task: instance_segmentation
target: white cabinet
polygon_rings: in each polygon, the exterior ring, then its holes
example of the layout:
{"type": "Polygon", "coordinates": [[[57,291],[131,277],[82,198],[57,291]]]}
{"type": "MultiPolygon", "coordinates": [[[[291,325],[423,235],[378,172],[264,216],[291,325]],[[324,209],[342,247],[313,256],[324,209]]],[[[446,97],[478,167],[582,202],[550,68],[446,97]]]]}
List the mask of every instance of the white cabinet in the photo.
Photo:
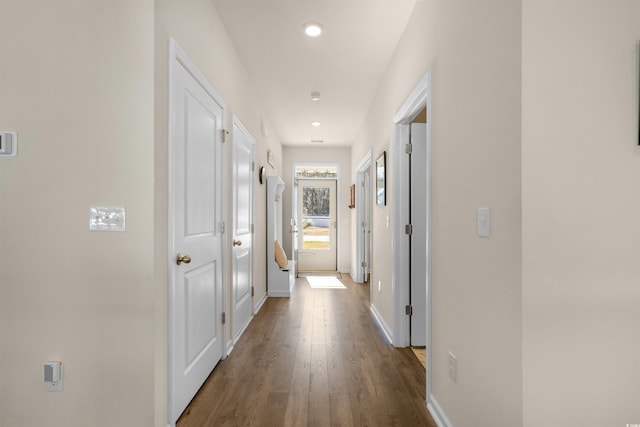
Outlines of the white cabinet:
{"type": "Polygon", "coordinates": [[[283,180],[279,177],[275,176],[267,177],[267,291],[269,297],[290,297],[295,282],[296,274],[295,261],[289,259],[287,269],[281,269],[275,259],[274,241],[278,241],[282,246],[282,196],[285,186],[283,180]]]}

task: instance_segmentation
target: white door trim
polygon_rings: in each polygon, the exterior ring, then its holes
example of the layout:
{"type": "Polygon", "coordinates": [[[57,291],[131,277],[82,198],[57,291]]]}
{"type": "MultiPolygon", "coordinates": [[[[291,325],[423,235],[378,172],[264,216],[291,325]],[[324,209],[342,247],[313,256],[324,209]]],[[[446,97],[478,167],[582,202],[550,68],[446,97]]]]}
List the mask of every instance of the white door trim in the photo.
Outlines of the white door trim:
{"type": "Polygon", "coordinates": [[[408,174],[402,172],[408,170],[409,157],[405,155],[405,144],[409,142],[409,124],[426,105],[427,111],[427,171],[426,175],[427,227],[427,301],[426,305],[427,357],[426,377],[427,405],[430,401],[431,387],[431,294],[431,176],[431,137],[432,109],[431,105],[432,95],[432,72],[428,71],[418,84],[398,111],[393,121],[391,156],[392,160],[392,191],[395,196],[392,205],[392,237],[393,269],[392,277],[393,295],[393,344],[397,347],[405,347],[410,344],[409,329],[409,318],[405,313],[405,307],[409,302],[408,274],[409,270],[409,239],[405,231],[405,226],[408,222],[409,216],[409,196],[408,174]]]}
{"type": "MultiPolygon", "coordinates": [[[[222,122],[224,127],[226,120],[226,104],[223,99],[215,90],[175,40],[169,37],[168,79],[169,83],[168,94],[168,177],[173,176],[174,125],[173,120],[173,95],[175,87],[173,86],[175,67],[181,64],[201,86],[222,108],[222,122]]],[[[168,425],[172,427],[175,425],[172,420],[172,369],[171,365],[172,357],[173,315],[171,304],[174,298],[172,291],[174,286],[173,261],[174,263],[176,250],[172,237],[174,233],[173,224],[174,218],[173,207],[175,196],[170,178],[167,182],[168,190],[168,203],[167,207],[168,217],[167,272],[168,279],[167,286],[167,367],[167,413],[168,425]]],[[[225,225],[226,221],[226,194],[227,190],[226,179],[226,150],[222,149],[222,156],[222,186],[221,225],[222,241],[226,241],[225,225]]],[[[222,295],[223,307],[226,307],[226,251],[222,249],[222,295]]],[[[225,353],[224,343],[227,341],[225,325],[222,328],[223,356],[225,353]]]]}
{"type": "Polygon", "coordinates": [[[371,166],[372,160],[372,150],[369,150],[362,159],[356,168],[356,223],[356,253],[355,276],[352,274],[355,282],[360,283],[364,282],[364,277],[363,270],[361,266],[364,259],[364,248],[362,243],[364,239],[362,227],[361,225],[365,218],[365,209],[370,208],[363,204],[366,199],[364,192],[365,190],[361,184],[363,181],[365,171],[371,166]]]}

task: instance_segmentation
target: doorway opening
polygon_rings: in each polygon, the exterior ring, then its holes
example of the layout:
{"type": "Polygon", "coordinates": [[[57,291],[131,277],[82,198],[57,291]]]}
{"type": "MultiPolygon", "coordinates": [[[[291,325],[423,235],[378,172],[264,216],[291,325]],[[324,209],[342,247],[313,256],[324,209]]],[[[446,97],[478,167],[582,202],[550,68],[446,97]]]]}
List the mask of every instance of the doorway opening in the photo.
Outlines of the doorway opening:
{"type": "Polygon", "coordinates": [[[305,165],[296,165],[294,170],[295,176],[293,214],[294,229],[293,246],[297,261],[297,269],[300,273],[319,271],[337,271],[338,238],[337,213],[338,165],[305,165]]]}
{"type": "Polygon", "coordinates": [[[371,232],[371,174],[372,152],[370,149],[356,168],[356,192],[355,196],[356,216],[356,257],[353,278],[355,283],[368,283],[371,270],[370,260],[371,254],[371,241],[372,237],[371,232]]]}
{"type": "Polygon", "coordinates": [[[431,395],[431,316],[431,152],[431,70],[421,80],[394,117],[391,152],[392,164],[392,189],[394,196],[392,211],[393,283],[398,285],[393,290],[394,345],[398,347],[410,347],[412,334],[418,326],[415,322],[412,330],[412,305],[417,305],[416,310],[422,310],[423,320],[417,321],[424,330],[426,353],[426,388],[427,404],[432,410],[434,401],[431,395]],[[421,169],[424,173],[423,184],[414,185],[414,189],[421,192],[420,197],[411,192],[411,178],[409,172],[412,160],[407,153],[412,153],[411,140],[411,123],[425,111],[424,131],[415,130],[415,134],[421,133],[424,138],[420,143],[419,152],[414,159],[415,169],[421,169]],[[411,264],[420,264],[425,267],[423,279],[414,280],[423,296],[418,295],[411,287],[411,264]],[[412,218],[412,199],[421,197],[424,201],[424,212],[418,215],[414,209],[412,218]],[[422,254],[416,254],[414,245],[414,256],[412,261],[412,240],[422,240],[422,254]],[[415,225],[420,225],[417,231],[415,225]]]}

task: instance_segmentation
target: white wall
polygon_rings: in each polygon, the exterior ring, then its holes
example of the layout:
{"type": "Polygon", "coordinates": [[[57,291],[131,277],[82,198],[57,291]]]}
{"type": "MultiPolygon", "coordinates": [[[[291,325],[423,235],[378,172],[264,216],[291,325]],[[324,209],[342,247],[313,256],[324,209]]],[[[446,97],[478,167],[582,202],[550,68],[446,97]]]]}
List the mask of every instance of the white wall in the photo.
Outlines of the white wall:
{"type": "MultiPolygon", "coordinates": [[[[427,70],[433,71],[432,125],[433,155],[432,291],[433,295],[432,379],[433,393],[455,426],[516,426],[522,423],[521,311],[520,112],[520,70],[521,4],[514,0],[471,1],[425,0],[419,1],[391,65],[377,93],[362,130],[352,150],[352,168],[356,166],[368,149],[372,148],[374,160],[383,150],[390,152],[392,118],[427,70]],[[476,211],[477,207],[490,207],[492,214],[492,235],[488,240],[476,236],[476,211]],[[447,353],[450,349],[459,358],[457,383],[448,378],[447,353]]],[[[387,182],[389,205],[373,208],[373,303],[389,326],[393,327],[390,238],[391,234],[385,223],[394,200],[391,183],[387,182]],[[382,282],[381,292],[377,291],[378,279],[382,282]]]]}
{"type": "Polygon", "coordinates": [[[337,163],[339,167],[338,196],[338,231],[339,235],[337,267],[340,272],[350,272],[351,264],[351,211],[348,207],[350,198],[349,186],[356,181],[352,180],[351,165],[351,150],[347,147],[308,147],[287,146],[283,147],[283,159],[282,178],[285,183],[285,190],[283,198],[283,238],[284,242],[283,247],[289,258],[292,258],[291,239],[288,238],[290,229],[290,221],[292,214],[293,165],[297,163],[320,163],[324,164],[331,163],[337,163]]]}
{"type": "Polygon", "coordinates": [[[640,422],[640,309],[640,264],[637,259],[640,246],[640,200],[638,189],[640,181],[640,149],[638,145],[638,54],[635,46],[640,38],[640,3],[636,1],[525,1],[523,11],[523,238],[524,426],[559,425],[570,427],[622,426],[640,422]]]}
{"type": "MultiPolygon", "coordinates": [[[[232,118],[235,113],[256,140],[256,164],[254,210],[255,233],[254,238],[254,282],[255,290],[254,303],[257,304],[266,293],[266,186],[258,183],[257,172],[260,166],[267,164],[267,149],[272,149],[278,168],[282,163],[282,148],[276,135],[271,132],[265,138],[260,130],[262,122],[269,129],[269,120],[265,115],[256,92],[232,44],[212,1],[208,0],[156,0],[155,31],[155,165],[156,169],[155,192],[156,200],[155,207],[156,237],[155,254],[155,289],[156,293],[155,314],[156,335],[155,340],[155,417],[157,426],[162,426],[166,418],[167,380],[166,376],[167,356],[166,350],[167,294],[167,215],[168,73],[168,49],[170,36],[174,38],[227,104],[227,129],[232,130],[232,118]]],[[[231,259],[227,256],[227,314],[229,319],[231,290],[231,259]]],[[[232,220],[231,191],[227,195],[227,225],[232,220]]],[[[230,143],[225,146],[227,165],[231,162],[230,143]]],[[[232,247],[232,234],[227,232],[227,249],[232,247]]],[[[267,167],[268,175],[278,175],[278,170],[267,167]]],[[[227,166],[227,180],[231,186],[231,167],[227,166]]],[[[230,325],[227,321],[227,338],[231,340],[230,325]]]]}
{"type": "Polygon", "coordinates": [[[18,157],[0,159],[0,364],[2,368],[0,392],[0,424],[8,426],[103,426],[126,425],[147,426],[153,424],[153,176],[153,0],[111,2],[62,0],[53,2],[2,1],[0,8],[0,128],[19,132],[18,157]],[[89,232],[89,207],[93,205],[126,206],[126,233],[89,232]],[[63,361],[64,392],[46,393],[43,386],[43,363],[49,360],[63,361]]]}

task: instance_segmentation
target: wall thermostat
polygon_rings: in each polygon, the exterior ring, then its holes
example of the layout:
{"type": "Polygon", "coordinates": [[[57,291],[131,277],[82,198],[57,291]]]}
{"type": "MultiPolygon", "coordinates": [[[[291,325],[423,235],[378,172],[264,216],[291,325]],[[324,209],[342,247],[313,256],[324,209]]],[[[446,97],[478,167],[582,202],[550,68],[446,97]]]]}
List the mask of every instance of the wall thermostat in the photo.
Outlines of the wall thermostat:
{"type": "Polygon", "coordinates": [[[10,131],[0,131],[0,156],[16,156],[17,152],[17,133],[10,131]]]}

